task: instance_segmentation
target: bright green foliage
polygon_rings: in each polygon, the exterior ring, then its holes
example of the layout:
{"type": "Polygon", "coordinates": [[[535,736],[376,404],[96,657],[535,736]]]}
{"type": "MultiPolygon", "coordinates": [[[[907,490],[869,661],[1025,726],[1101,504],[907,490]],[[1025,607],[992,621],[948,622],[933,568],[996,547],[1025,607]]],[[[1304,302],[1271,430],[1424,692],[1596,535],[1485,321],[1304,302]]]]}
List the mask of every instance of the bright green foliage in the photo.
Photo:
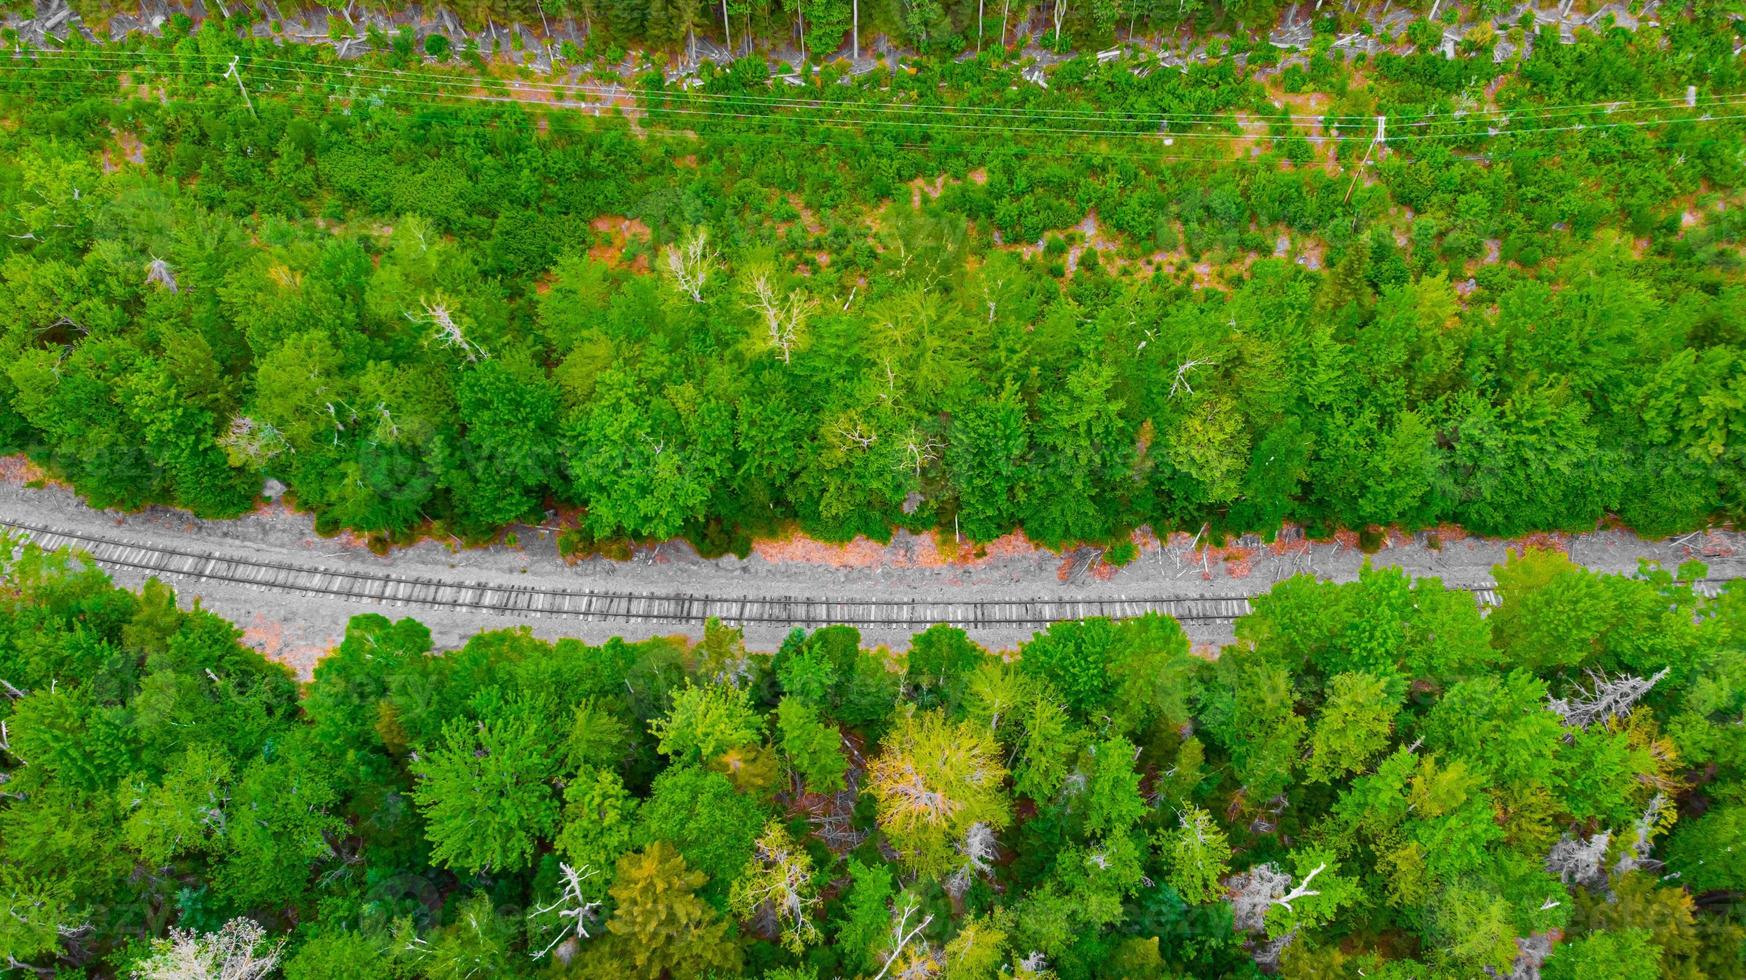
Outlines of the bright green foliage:
{"type": "Polygon", "coordinates": [[[1269,798],[1286,785],[1290,768],[1297,756],[1307,725],[1294,709],[1295,699],[1289,672],[1282,668],[1269,666],[1257,657],[1236,655],[1219,659],[1215,683],[1205,691],[1203,713],[1209,732],[1225,746],[1246,794],[1258,799],[1269,798]]]}
{"type": "Polygon", "coordinates": [[[244,906],[281,906],[297,900],[306,885],[311,867],[334,853],[331,842],[342,838],[346,824],[331,811],[340,803],[340,795],[326,775],[322,759],[299,739],[292,739],[269,758],[250,763],[231,787],[225,830],[228,855],[219,877],[220,886],[244,906]]]}
{"type": "Polygon", "coordinates": [[[15,702],[8,725],[12,753],[29,767],[18,775],[25,781],[22,788],[50,778],[79,791],[97,791],[113,784],[131,769],[134,749],[124,713],[114,708],[93,706],[76,690],[64,691],[50,688],[37,690],[15,702]]]}
{"type": "Polygon", "coordinates": [[[573,867],[593,869],[600,891],[604,891],[608,873],[622,856],[632,850],[634,823],[638,801],[629,792],[616,774],[606,770],[582,770],[565,786],[562,827],[554,842],[555,847],[573,867]]]}
{"type": "Polygon", "coordinates": [[[51,878],[32,878],[15,868],[0,868],[0,884],[5,890],[3,909],[7,913],[0,925],[0,954],[22,962],[56,951],[61,941],[60,932],[63,928],[76,928],[74,911],[67,906],[72,896],[65,883],[51,878]]]}
{"type": "Polygon", "coordinates": [[[207,515],[246,511],[266,476],[283,481],[323,525],[398,540],[427,525],[472,539],[552,509],[577,516],[570,544],[618,550],[626,537],[683,535],[715,554],[794,524],[831,539],[935,528],[972,547],[1019,529],[1042,543],[1110,542],[1132,528],[1238,531],[1456,523],[1483,534],[1590,527],[1608,512],[1651,534],[1698,527],[1746,507],[1746,363],[1739,261],[1742,121],[1721,110],[1743,82],[1727,3],[1685,7],[1646,25],[1598,20],[1532,42],[1497,1],[1440,10],[1461,25],[1413,21],[1372,58],[1334,41],[1364,27],[1364,12],[1324,10],[1297,56],[1254,41],[1291,6],[1274,0],[1155,4],[1104,0],[1011,10],[958,0],[482,3],[458,10],[462,26],[581,23],[586,42],[546,39],[587,84],[619,84],[626,113],[591,116],[560,100],[477,98],[478,71],[535,53],[443,33],[365,31],[345,44],[356,99],[329,101],[341,61],[288,24],[170,21],[125,41],[37,51],[24,39],[7,74],[0,209],[14,221],[0,241],[0,452],[27,452],[98,505],[176,501],[207,515]],[[907,66],[844,85],[825,67],[851,34],[892,39],[907,66]],[[1180,37],[1198,52],[1178,72],[1143,71],[1132,57],[1094,58],[1118,38],[1180,37]],[[1041,19],[1060,60],[1033,79],[1014,44],[1041,19]],[[799,40],[810,64],[777,77],[766,56],[799,40]],[[1291,108],[1306,99],[1329,117],[1316,144],[1291,108]],[[698,41],[752,54],[727,63],[697,58],[698,41]],[[698,65],[693,85],[650,69],[677,60],[698,65]],[[1367,145],[1376,117],[1397,121],[1386,148],[1367,145]],[[1444,58],[1445,28],[1465,38],[1444,58]]]}
{"type": "Polygon", "coordinates": [[[573,709],[570,730],[564,744],[565,761],[570,768],[579,770],[587,766],[614,767],[625,754],[630,733],[622,721],[607,710],[589,701],[584,701],[573,709]]]}
{"type": "Polygon", "coordinates": [[[914,637],[905,657],[906,670],[905,681],[910,696],[918,705],[954,707],[962,699],[970,674],[982,660],[982,651],[969,640],[964,631],[944,624],[937,624],[914,637]]]}
{"type": "Polygon", "coordinates": [[[511,974],[520,967],[510,946],[517,940],[515,921],[499,914],[487,893],[478,893],[456,903],[452,921],[440,929],[411,957],[420,975],[437,980],[456,980],[483,975],[498,976],[511,974]]]}
{"type": "Polygon", "coordinates": [[[1052,693],[1045,690],[1034,693],[1034,699],[1014,713],[1023,730],[1014,768],[1014,787],[1017,792],[1040,803],[1052,802],[1059,796],[1079,755],[1084,736],[1073,724],[1066,711],[1052,693]]]}
{"type": "Polygon", "coordinates": [[[209,748],[200,747],[191,749],[173,764],[160,785],[135,784],[138,803],[131,807],[124,826],[125,842],[148,866],[163,867],[178,855],[209,850],[216,846],[226,818],[224,812],[232,774],[230,761],[209,748]]]}
{"type": "Polygon", "coordinates": [[[301,944],[295,953],[285,961],[283,969],[287,980],[325,980],[338,976],[357,977],[361,980],[383,980],[393,975],[382,957],[382,950],[377,943],[357,933],[343,931],[318,935],[301,944]]]}
{"type": "Polygon", "coordinates": [[[1363,770],[1369,761],[1389,745],[1394,719],[1399,709],[1400,694],[1396,685],[1384,678],[1363,674],[1347,673],[1332,677],[1326,703],[1316,719],[1309,741],[1311,754],[1307,769],[1311,781],[1326,781],[1363,770]]]}
{"type": "Polygon", "coordinates": [[[1074,711],[1082,716],[1104,712],[1109,706],[1113,685],[1109,675],[1109,651],[1114,639],[1115,625],[1106,620],[1057,623],[1022,647],[1020,667],[1027,675],[1048,681],[1074,711]]]}
{"type": "Polygon", "coordinates": [[[736,791],[725,775],[695,767],[669,768],[657,778],[646,802],[640,808],[633,840],[640,848],[662,841],[671,844],[700,877],[693,889],[703,887],[703,896],[724,909],[731,885],[752,855],[754,842],[765,824],[765,809],[756,801],[736,791]]]}
{"type": "Polygon", "coordinates": [[[650,723],[650,731],[658,740],[658,749],[679,764],[713,759],[729,749],[760,740],[761,728],[758,717],[750,708],[746,691],[726,685],[689,685],[674,694],[671,709],[667,715],[650,723]]]}
{"type": "Polygon", "coordinates": [[[473,873],[484,869],[520,870],[531,861],[538,838],[549,837],[558,825],[559,805],[552,783],[560,767],[551,735],[543,729],[534,706],[521,701],[505,705],[475,720],[457,719],[445,725],[441,742],[424,750],[411,768],[419,780],[413,797],[425,819],[434,861],[473,873]]]}
{"type": "Polygon", "coordinates": [[[850,969],[869,972],[877,969],[877,955],[884,947],[890,927],[890,906],[895,893],[892,871],[883,864],[866,864],[859,860],[851,860],[847,867],[852,881],[834,940],[839,953],[850,969]]]}
{"type": "Polygon", "coordinates": [[[1730,803],[1679,827],[1668,842],[1667,862],[1685,878],[1690,879],[1687,885],[1696,891],[1739,890],[1746,882],[1746,804],[1730,803]]]}
{"type": "Polygon", "coordinates": [[[1179,813],[1179,826],[1163,835],[1160,846],[1167,867],[1166,880],[1187,902],[1202,903],[1213,901],[1223,893],[1221,882],[1227,872],[1232,853],[1226,835],[1207,812],[1195,806],[1179,813]]]}
{"type": "Polygon", "coordinates": [[[821,722],[815,710],[792,696],[783,698],[778,706],[777,721],[782,750],[789,764],[801,777],[807,787],[813,792],[830,793],[844,789],[847,763],[841,748],[842,736],[837,729],[821,722]]]}
{"type": "Polygon", "coordinates": [[[1112,738],[1095,743],[1088,747],[1081,763],[1085,783],[1073,803],[1081,811],[1085,834],[1098,837],[1127,830],[1146,814],[1148,809],[1140,791],[1141,774],[1133,766],[1139,751],[1123,738],[1112,738]]]}
{"type": "Polygon", "coordinates": [[[1746,608],[1738,588],[1708,599],[1686,584],[1700,569],[1609,578],[1529,556],[1491,617],[1461,611],[1443,587],[1372,570],[1350,585],[1281,582],[1216,659],[1187,656],[1177,627],[1155,617],[1039,637],[1044,670],[990,656],[951,631],[935,631],[905,671],[846,628],[793,637],[767,669],[729,630],[711,630],[704,644],[543,642],[524,630],[486,632],[438,656],[418,623],[360,616],[302,691],[211,613],[181,610],[167,588],[118,591],[76,561],[0,548],[0,678],[7,793],[0,796],[0,955],[67,974],[125,970],[146,956],[216,956],[226,936],[245,936],[259,956],[283,940],[287,976],[523,976],[551,970],[582,976],[870,976],[925,969],[944,976],[1407,976],[1508,974],[1550,944],[1545,976],[1746,977],[1738,903],[1746,750],[1740,731],[1746,608]],[[1573,711],[1601,684],[1668,671],[1614,718],[1573,711]],[[1579,611],[1551,633],[1510,608],[1579,611]],[[1056,679],[1091,697],[1072,708],[1056,679]],[[1563,652],[1517,658],[1524,644],[1563,652]]]}
{"type": "Polygon", "coordinates": [[[1549,980],[1578,980],[1582,978],[1606,978],[1610,980],[1654,980],[1661,975],[1657,965],[1661,950],[1650,943],[1650,933],[1641,929],[1626,929],[1601,933],[1558,944],[1546,962],[1542,976],[1549,980]]]}

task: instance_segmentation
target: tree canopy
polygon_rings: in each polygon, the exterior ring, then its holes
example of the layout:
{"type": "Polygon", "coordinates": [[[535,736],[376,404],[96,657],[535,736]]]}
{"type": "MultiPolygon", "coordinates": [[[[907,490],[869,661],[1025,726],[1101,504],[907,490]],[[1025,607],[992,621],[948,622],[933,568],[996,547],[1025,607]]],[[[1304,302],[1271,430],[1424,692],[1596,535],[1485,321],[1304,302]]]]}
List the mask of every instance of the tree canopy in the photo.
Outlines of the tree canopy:
{"type": "Polygon", "coordinates": [[[1276,585],[1215,658],[1193,654],[1174,623],[1157,617],[1058,624],[1002,659],[943,625],[916,637],[907,654],[867,648],[843,626],[796,637],[777,654],[752,652],[718,623],[702,642],[548,643],[521,631],[483,633],[444,653],[417,622],[362,615],[306,683],[240,645],[238,629],[205,610],[180,611],[168,589],[119,590],[83,558],[3,543],[0,591],[0,873],[10,914],[0,920],[0,953],[19,969],[165,977],[192,968],[249,976],[492,976],[1045,977],[1344,975],[1746,976],[1740,895],[1746,888],[1746,589],[1704,598],[1683,578],[1652,568],[1632,579],[1594,574],[1551,552],[1515,556],[1497,569],[1503,605],[1481,618],[1469,595],[1379,569],[1347,585],[1296,578],[1276,585]],[[870,662],[896,680],[880,697],[834,697],[806,656],[831,669],[870,662]],[[1172,679],[1162,696],[1130,685],[1137,668],[1172,679]]]}

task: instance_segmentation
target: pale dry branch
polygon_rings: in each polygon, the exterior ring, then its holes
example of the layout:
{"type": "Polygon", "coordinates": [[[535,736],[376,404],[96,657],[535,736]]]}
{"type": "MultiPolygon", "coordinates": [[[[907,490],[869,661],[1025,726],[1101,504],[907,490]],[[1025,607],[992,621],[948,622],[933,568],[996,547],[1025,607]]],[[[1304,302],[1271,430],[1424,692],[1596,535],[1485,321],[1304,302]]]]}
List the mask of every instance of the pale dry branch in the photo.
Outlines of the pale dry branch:
{"type": "Polygon", "coordinates": [[[422,317],[409,312],[405,314],[408,320],[417,323],[421,322],[429,324],[432,328],[434,340],[443,347],[460,350],[470,363],[490,357],[486,351],[467,337],[446,303],[440,297],[436,302],[424,301],[422,317]]]}
{"type": "Polygon", "coordinates": [[[1577,728],[1586,728],[1593,724],[1623,717],[1629,713],[1635,704],[1669,673],[1669,668],[1665,668],[1650,677],[1646,678],[1628,675],[1609,679],[1603,672],[1589,671],[1588,676],[1593,685],[1592,690],[1585,691],[1579,687],[1571,698],[1549,698],[1549,707],[1563,718],[1566,725],[1577,728]]]}
{"type": "Polygon", "coordinates": [[[984,822],[975,822],[968,828],[962,840],[955,845],[961,861],[947,880],[946,889],[955,897],[962,897],[978,877],[986,876],[991,872],[993,862],[997,856],[997,841],[992,826],[984,822]]]}
{"type": "Polygon", "coordinates": [[[1188,378],[1188,373],[1199,367],[1210,366],[1212,362],[1196,359],[1188,359],[1177,366],[1168,397],[1175,398],[1179,393],[1194,394],[1193,390],[1188,378]]]}
{"type": "MultiPolygon", "coordinates": [[[[906,896],[906,903],[893,924],[893,949],[879,971],[871,980],[880,980],[887,975],[909,945],[933,920],[931,913],[906,932],[910,918],[919,908],[913,897],[906,896]]],[[[910,971],[914,966],[913,961],[906,964],[906,970],[897,976],[905,976],[914,975],[910,971]]],[[[894,914],[898,914],[898,909],[893,909],[894,914]]]]}
{"type": "Polygon", "coordinates": [[[707,282],[715,260],[715,253],[709,249],[707,229],[697,228],[681,243],[668,245],[664,251],[668,269],[679,288],[695,302],[701,303],[703,289],[707,282]]]}
{"type": "Polygon", "coordinates": [[[865,450],[875,443],[877,437],[875,432],[857,419],[852,426],[845,420],[838,424],[838,436],[844,443],[846,449],[852,446],[865,450]]]}
{"type": "Polygon", "coordinates": [[[779,351],[783,363],[789,363],[793,352],[798,346],[807,321],[818,306],[817,301],[800,290],[792,290],[785,298],[778,295],[767,272],[759,272],[751,281],[753,301],[749,308],[760,314],[765,327],[767,345],[779,351]]]}
{"type": "Polygon", "coordinates": [[[155,256],[148,262],[146,281],[157,285],[173,293],[179,292],[178,284],[173,271],[166,261],[155,256]]]}
{"type": "Polygon", "coordinates": [[[241,460],[253,465],[260,465],[283,452],[293,451],[281,432],[269,422],[259,421],[250,416],[238,415],[232,418],[226,432],[218,438],[217,443],[235,460],[241,460]]]}
{"type": "Polygon", "coordinates": [[[907,461],[906,468],[911,470],[919,480],[923,468],[936,460],[943,445],[934,435],[919,433],[916,429],[910,428],[903,447],[904,456],[907,461]]]}
{"type": "Polygon", "coordinates": [[[229,920],[218,932],[204,934],[191,930],[172,929],[170,939],[154,941],[152,955],[135,966],[133,976],[150,980],[256,980],[269,974],[276,968],[285,945],[285,939],[269,942],[262,927],[247,917],[229,920]]]}
{"type": "Polygon", "coordinates": [[[551,903],[532,909],[528,915],[529,921],[555,912],[562,926],[545,947],[529,955],[534,959],[541,959],[566,939],[584,940],[590,938],[587,926],[601,910],[601,903],[587,900],[582,883],[595,876],[596,872],[586,866],[579,870],[563,862],[559,862],[560,894],[551,903]]]}

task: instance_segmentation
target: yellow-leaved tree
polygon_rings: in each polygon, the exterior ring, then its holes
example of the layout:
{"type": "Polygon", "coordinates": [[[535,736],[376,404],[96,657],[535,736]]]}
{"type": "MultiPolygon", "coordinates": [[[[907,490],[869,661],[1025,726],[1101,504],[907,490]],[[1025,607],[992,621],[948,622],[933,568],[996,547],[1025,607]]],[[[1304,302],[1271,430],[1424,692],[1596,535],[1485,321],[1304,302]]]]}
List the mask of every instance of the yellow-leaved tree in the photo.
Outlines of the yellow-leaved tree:
{"type": "Polygon", "coordinates": [[[1012,819],[1004,784],[1007,775],[995,738],[986,727],[968,723],[953,724],[940,712],[911,712],[901,715],[882,743],[880,752],[869,768],[867,786],[876,801],[878,823],[908,867],[920,874],[939,877],[961,863],[959,853],[968,842],[989,836],[986,831],[1004,828],[1012,819]]]}

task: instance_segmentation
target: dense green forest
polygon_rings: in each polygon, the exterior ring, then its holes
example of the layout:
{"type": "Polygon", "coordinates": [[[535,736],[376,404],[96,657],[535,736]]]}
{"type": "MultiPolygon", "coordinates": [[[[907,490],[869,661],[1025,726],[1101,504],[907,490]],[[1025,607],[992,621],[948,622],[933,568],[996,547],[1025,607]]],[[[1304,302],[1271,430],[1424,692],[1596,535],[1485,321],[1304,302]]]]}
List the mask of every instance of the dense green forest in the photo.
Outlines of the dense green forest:
{"type": "Polygon", "coordinates": [[[1684,529],[1746,508],[1746,212],[1738,23],[1698,13],[1632,32],[1603,26],[1494,61],[1499,35],[1464,40],[1459,57],[1385,52],[1350,64],[1335,52],[1332,16],[1300,57],[1235,38],[1180,71],[1146,60],[1071,59],[1036,84],[1002,51],[849,77],[840,63],[776,81],[758,58],[702,67],[696,87],[605,71],[572,83],[510,74],[465,51],[438,65],[406,36],[373,38],[362,62],[340,65],[328,49],[242,39],[217,21],[171,20],[162,38],[9,55],[0,82],[0,451],[26,452],[100,506],[174,502],[215,517],[246,511],[272,476],[327,529],[355,528],[385,541],[431,530],[476,539],[552,508],[576,526],[567,548],[684,534],[714,553],[794,524],[826,539],[945,526],[982,541],[1019,527],[1041,543],[1110,540],[1139,525],[1260,531],[1458,522],[1481,534],[1592,527],[1610,513],[1647,534],[1684,529]]]}
{"type": "Polygon", "coordinates": [[[1172,619],[1060,622],[1009,655],[991,655],[948,626],[916,635],[906,655],[866,648],[848,626],[793,633],[775,654],[748,653],[737,632],[712,623],[703,642],[544,642],[523,631],[486,632],[439,656],[419,622],[360,615],[306,685],[240,644],[236,627],[207,611],[180,612],[164,585],[126,592],[82,559],[8,543],[0,604],[0,900],[0,954],[18,974],[260,977],[276,961],[286,977],[1110,977],[1526,977],[1602,979],[1746,977],[1746,588],[1704,600],[1689,587],[1700,566],[1628,578],[1594,575],[1554,552],[1529,551],[1496,569],[1503,605],[1483,617],[1470,594],[1382,569],[1346,585],[1296,577],[1261,597],[1220,656],[1197,657],[1172,619]]]}

